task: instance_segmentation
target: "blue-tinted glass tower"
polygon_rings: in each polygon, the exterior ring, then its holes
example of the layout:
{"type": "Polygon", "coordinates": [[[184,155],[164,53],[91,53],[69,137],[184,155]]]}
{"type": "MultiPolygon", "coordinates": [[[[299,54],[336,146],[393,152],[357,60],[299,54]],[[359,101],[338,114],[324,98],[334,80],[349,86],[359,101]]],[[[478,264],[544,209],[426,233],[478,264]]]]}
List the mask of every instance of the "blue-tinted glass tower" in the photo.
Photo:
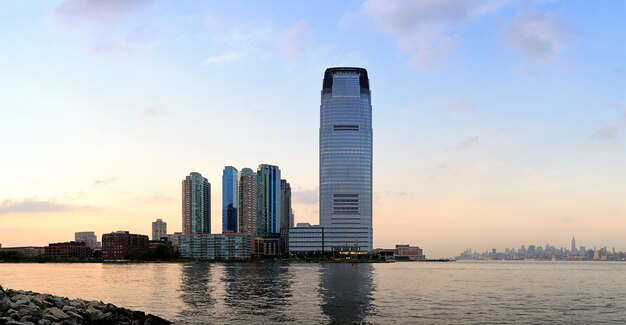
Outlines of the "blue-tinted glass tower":
{"type": "Polygon", "coordinates": [[[264,233],[268,237],[279,237],[281,229],[281,172],[278,166],[264,164],[260,164],[257,171],[258,182],[257,182],[259,205],[259,212],[257,218],[259,225],[259,232],[264,233]]]}
{"type": "Polygon", "coordinates": [[[358,249],[362,251],[372,251],[373,240],[372,219],[372,116],[371,95],[367,71],[362,68],[352,68],[338,67],[325,70],[321,95],[320,120],[320,224],[324,229],[324,241],[325,250],[335,250],[358,249]]]}
{"type": "Polygon", "coordinates": [[[238,232],[238,191],[238,170],[231,166],[226,166],[223,171],[222,182],[222,232],[238,232]]]}

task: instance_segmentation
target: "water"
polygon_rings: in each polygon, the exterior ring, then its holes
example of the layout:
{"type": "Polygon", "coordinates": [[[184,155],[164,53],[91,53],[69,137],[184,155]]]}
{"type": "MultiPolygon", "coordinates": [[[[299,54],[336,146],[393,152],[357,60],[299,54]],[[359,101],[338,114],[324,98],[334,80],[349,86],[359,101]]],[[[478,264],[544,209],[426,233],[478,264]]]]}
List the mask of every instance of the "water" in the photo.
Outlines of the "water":
{"type": "Polygon", "coordinates": [[[612,262],[460,262],[453,263],[328,264],[228,263],[150,264],[0,264],[0,284],[12,288],[51,293],[68,297],[102,301],[155,314],[182,324],[230,323],[249,324],[273,323],[340,324],[364,323],[385,324],[626,324],[626,263],[612,262]]]}

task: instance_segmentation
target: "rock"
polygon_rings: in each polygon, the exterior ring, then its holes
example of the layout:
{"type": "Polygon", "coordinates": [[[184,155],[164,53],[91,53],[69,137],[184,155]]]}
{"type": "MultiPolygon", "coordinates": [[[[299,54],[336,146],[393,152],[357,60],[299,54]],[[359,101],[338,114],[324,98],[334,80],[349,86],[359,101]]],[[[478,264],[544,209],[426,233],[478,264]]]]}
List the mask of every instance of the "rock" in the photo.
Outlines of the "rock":
{"type": "Polygon", "coordinates": [[[51,315],[59,320],[67,319],[71,317],[66,314],[66,313],[59,309],[55,307],[53,307],[45,310],[45,313],[51,315]]]}
{"type": "Polygon", "coordinates": [[[0,301],[0,312],[4,312],[8,311],[11,307],[11,299],[7,297],[5,297],[1,300],[0,301]]]}
{"type": "Polygon", "coordinates": [[[84,320],[83,316],[82,316],[79,314],[75,312],[71,311],[67,311],[67,314],[73,318],[77,319],[81,321],[83,321],[84,320]]]}
{"type": "Polygon", "coordinates": [[[43,302],[40,298],[34,298],[32,301],[34,304],[40,307],[43,307],[44,303],[43,302]]]}
{"type": "Polygon", "coordinates": [[[30,322],[23,322],[12,320],[5,323],[7,325],[34,325],[34,323],[30,322]]]}
{"type": "Polygon", "coordinates": [[[92,322],[95,322],[101,320],[105,318],[105,316],[103,312],[99,310],[94,308],[90,305],[85,312],[86,317],[92,322]]]}
{"type": "Polygon", "coordinates": [[[52,322],[51,321],[46,319],[41,319],[43,320],[39,320],[37,324],[40,325],[52,325],[52,322]]]}
{"type": "Polygon", "coordinates": [[[67,305],[62,308],[62,311],[67,313],[68,311],[75,312],[76,312],[76,307],[74,307],[70,305],[67,305]]]}
{"type": "Polygon", "coordinates": [[[20,320],[20,322],[25,323],[30,323],[34,324],[37,320],[36,318],[31,315],[24,315],[20,320]]]}
{"type": "Polygon", "coordinates": [[[86,307],[84,302],[80,300],[71,300],[70,302],[70,306],[72,306],[78,309],[85,309],[85,307],[86,307]]]}

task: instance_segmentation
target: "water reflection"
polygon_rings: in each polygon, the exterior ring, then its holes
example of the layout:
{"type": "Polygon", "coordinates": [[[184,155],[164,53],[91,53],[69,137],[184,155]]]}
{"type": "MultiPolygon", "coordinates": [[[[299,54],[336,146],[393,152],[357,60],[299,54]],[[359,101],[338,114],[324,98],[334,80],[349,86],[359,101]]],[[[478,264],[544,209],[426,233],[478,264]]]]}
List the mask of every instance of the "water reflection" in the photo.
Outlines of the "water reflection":
{"type": "Polygon", "coordinates": [[[200,315],[206,315],[207,311],[213,307],[216,301],[213,295],[214,289],[210,281],[213,271],[214,265],[207,263],[195,263],[182,265],[180,294],[180,298],[184,303],[184,308],[181,310],[178,318],[181,323],[193,323],[194,318],[196,318],[200,315]]]}
{"type": "Polygon", "coordinates": [[[272,321],[277,322],[294,321],[287,312],[291,303],[293,274],[286,265],[271,263],[265,264],[249,263],[244,264],[224,264],[224,271],[221,280],[225,285],[225,293],[224,302],[230,311],[231,321],[243,321],[252,323],[272,321]]]}
{"type": "Polygon", "coordinates": [[[368,263],[354,265],[341,263],[342,264],[326,264],[322,269],[322,273],[320,289],[320,293],[323,299],[322,308],[323,313],[329,317],[331,324],[343,324],[364,323],[366,318],[373,310],[371,305],[372,299],[372,293],[374,289],[372,277],[373,277],[373,265],[368,263]]]}

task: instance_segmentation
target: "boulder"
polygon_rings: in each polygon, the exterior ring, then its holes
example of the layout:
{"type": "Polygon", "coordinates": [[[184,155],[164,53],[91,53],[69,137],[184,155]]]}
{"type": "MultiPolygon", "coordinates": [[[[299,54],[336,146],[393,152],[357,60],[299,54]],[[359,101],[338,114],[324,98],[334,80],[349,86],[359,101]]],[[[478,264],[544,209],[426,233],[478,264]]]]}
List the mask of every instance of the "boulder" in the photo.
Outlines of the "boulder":
{"type": "Polygon", "coordinates": [[[42,319],[37,322],[38,325],[52,325],[52,322],[51,321],[46,319],[42,319]]]}
{"type": "Polygon", "coordinates": [[[11,307],[11,299],[7,297],[5,297],[0,300],[0,312],[4,312],[8,311],[11,307]]]}
{"type": "Polygon", "coordinates": [[[95,322],[104,319],[105,317],[104,313],[101,310],[93,308],[90,305],[85,312],[86,317],[92,322],[95,322]]]}
{"type": "Polygon", "coordinates": [[[71,317],[61,310],[55,307],[53,307],[45,310],[45,314],[51,315],[52,316],[56,318],[57,320],[61,320],[70,318],[71,317]]]}
{"type": "Polygon", "coordinates": [[[76,312],[76,307],[74,307],[70,305],[67,305],[65,306],[61,309],[62,311],[67,313],[68,311],[75,312],[76,312]]]}

